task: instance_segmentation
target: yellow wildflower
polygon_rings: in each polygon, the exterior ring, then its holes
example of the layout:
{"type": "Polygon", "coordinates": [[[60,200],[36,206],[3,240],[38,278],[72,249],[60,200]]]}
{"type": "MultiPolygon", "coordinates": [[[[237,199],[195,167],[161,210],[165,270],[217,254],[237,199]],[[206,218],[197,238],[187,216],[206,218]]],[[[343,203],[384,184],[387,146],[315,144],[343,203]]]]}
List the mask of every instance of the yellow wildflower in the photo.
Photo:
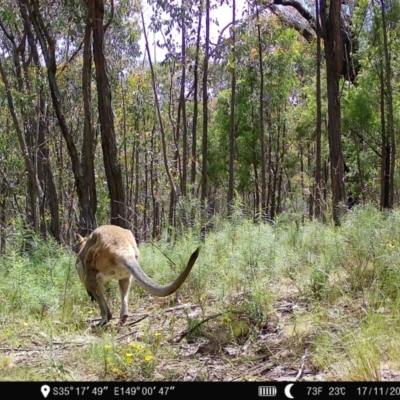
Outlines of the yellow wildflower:
{"type": "Polygon", "coordinates": [[[125,356],[125,360],[127,364],[131,364],[132,362],[132,358],[133,354],[131,353],[126,353],[125,356]]]}
{"type": "Polygon", "coordinates": [[[150,362],[153,358],[153,356],[149,354],[148,353],[145,357],[145,361],[148,362],[150,362]]]}
{"type": "Polygon", "coordinates": [[[143,346],[141,344],[133,342],[130,342],[128,345],[129,347],[133,347],[135,350],[139,351],[143,349],[143,346]]]}

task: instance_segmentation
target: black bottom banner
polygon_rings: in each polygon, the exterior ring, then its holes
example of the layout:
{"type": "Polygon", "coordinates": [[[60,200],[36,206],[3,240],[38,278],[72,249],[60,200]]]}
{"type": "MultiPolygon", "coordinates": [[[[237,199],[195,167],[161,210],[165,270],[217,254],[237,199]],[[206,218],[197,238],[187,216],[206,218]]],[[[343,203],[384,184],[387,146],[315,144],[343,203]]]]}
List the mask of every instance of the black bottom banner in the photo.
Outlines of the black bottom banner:
{"type": "Polygon", "coordinates": [[[44,399],[80,399],[143,398],[188,399],[192,397],[219,396],[233,399],[237,398],[250,399],[262,398],[281,399],[311,399],[315,398],[344,399],[400,398],[400,382],[147,382],[97,382],[0,382],[1,399],[11,399],[20,395],[29,400],[44,399]]]}

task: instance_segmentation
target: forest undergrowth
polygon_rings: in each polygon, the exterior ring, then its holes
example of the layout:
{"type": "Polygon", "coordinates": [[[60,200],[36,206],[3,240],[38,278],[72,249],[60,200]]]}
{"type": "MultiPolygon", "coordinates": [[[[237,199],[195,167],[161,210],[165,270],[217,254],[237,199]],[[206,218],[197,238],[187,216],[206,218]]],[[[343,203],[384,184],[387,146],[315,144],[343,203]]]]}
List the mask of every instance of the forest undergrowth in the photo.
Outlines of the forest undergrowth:
{"type": "Polygon", "coordinates": [[[117,281],[106,284],[107,299],[114,317],[104,329],[92,328],[101,315],[97,303],[91,301],[75,273],[75,253],[51,241],[40,241],[27,253],[21,253],[19,246],[10,239],[6,254],[0,258],[0,381],[96,380],[174,381],[349,380],[373,381],[400,379],[400,209],[382,213],[371,207],[354,208],[344,216],[340,228],[314,221],[299,221],[296,215],[282,215],[272,224],[255,224],[236,212],[230,221],[216,220],[202,243],[196,229],[188,230],[172,243],[163,238],[158,243],[141,243],[140,265],[152,278],[161,283],[173,281],[196,247],[201,244],[201,252],[192,273],[176,294],[166,298],[155,298],[133,284],[129,304],[130,316],[124,326],[118,327],[120,301],[117,281]]]}

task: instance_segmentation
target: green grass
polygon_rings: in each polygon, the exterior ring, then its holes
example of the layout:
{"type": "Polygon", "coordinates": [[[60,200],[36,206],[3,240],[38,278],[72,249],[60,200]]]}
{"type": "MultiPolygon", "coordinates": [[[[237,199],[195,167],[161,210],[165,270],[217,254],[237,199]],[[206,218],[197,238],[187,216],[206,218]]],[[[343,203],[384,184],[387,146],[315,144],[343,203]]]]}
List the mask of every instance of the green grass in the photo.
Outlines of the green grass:
{"type": "MultiPolygon", "coordinates": [[[[8,253],[0,258],[0,380],[262,380],[275,379],[278,367],[287,379],[295,378],[306,349],[308,354],[305,379],[313,379],[317,374],[327,380],[384,380],[386,370],[400,374],[400,265],[400,215],[398,210],[385,214],[368,207],[347,213],[340,228],[316,222],[296,223],[294,218],[282,218],[274,225],[253,223],[237,216],[230,222],[215,220],[214,230],[208,233],[193,271],[177,294],[163,299],[154,298],[133,284],[128,310],[133,314],[124,327],[117,327],[120,302],[117,282],[106,284],[107,298],[114,318],[105,329],[94,329],[90,327],[100,315],[97,304],[90,301],[75,272],[75,255],[51,241],[39,242],[24,255],[13,251],[13,244],[9,244],[8,253]]],[[[195,232],[187,232],[173,243],[162,240],[155,246],[149,243],[141,245],[140,264],[152,278],[161,283],[172,281],[186,264],[190,255],[200,243],[195,232]]],[[[16,240],[14,250],[20,248],[16,240]]]]}

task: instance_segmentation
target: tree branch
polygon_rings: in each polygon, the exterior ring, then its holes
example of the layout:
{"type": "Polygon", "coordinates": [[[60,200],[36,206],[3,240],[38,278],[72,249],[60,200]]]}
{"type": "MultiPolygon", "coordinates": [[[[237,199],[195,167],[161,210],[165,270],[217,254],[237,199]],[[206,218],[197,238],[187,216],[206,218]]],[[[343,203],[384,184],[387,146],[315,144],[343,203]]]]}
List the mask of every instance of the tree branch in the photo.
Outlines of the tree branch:
{"type": "Polygon", "coordinates": [[[59,74],[63,72],[68,65],[73,61],[80,51],[81,50],[84,43],[84,39],[82,39],[81,42],[78,47],[73,53],[66,63],[60,68],[59,73],[59,74]]]}
{"type": "Polygon", "coordinates": [[[104,33],[105,33],[107,29],[108,29],[111,24],[114,17],[114,2],[115,1],[111,0],[111,11],[110,16],[107,22],[104,26],[104,33]]]}
{"type": "Polygon", "coordinates": [[[315,23],[315,19],[313,15],[308,11],[304,8],[304,7],[299,1],[295,0],[273,0],[272,6],[273,5],[277,5],[290,6],[296,9],[301,15],[304,18],[311,24],[311,23],[315,23]]]}

